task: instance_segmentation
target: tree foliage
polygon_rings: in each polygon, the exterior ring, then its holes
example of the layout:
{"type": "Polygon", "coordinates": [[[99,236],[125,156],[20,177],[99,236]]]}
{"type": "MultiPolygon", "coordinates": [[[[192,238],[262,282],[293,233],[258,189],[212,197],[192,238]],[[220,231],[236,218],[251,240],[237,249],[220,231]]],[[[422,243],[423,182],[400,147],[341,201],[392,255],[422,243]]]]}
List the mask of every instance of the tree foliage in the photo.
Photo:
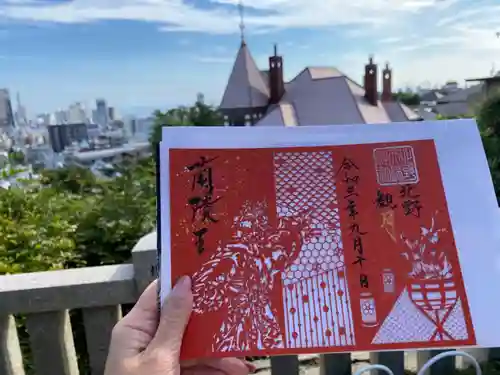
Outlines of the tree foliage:
{"type": "Polygon", "coordinates": [[[39,188],[26,192],[19,188],[0,191],[0,234],[0,274],[39,271],[61,268],[69,261],[79,264],[81,259],[76,252],[75,235],[77,227],[74,221],[70,219],[73,214],[71,210],[75,197],[62,194],[55,189],[43,189],[39,188]]]}
{"type": "Polygon", "coordinates": [[[205,103],[202,95],[198,95],[198,98],[193,106],[189,107],[185,107],[183,106],[162,112],[158,110],[155,113],[155,121],[150,138],[150,142],[154,145],[161,141],[161,137],[162,127],[167,126],[221,126],[224,122],[222,115],[218,112],[214,106],[205,103]]]}
{"type": "Polygon", "coordinates": [[[478,126],[481,132],[483,143],[487,157],[497,197],[500,203],[500,96],[492,96],[486,100],[480,108],[477,117],[478,126]]]}
{"type": "Polygon", "coordinates": [[[25,157],[24,153],[20,150],[10,150],[8,154],[9,160],[13,165],[17,165],[22,164],[25,162],[25,157]]]}
{"type": "Polygon", "coordinates": [[[397,91],[399,92],[393,93],[393,99],[399,101],[404,104],[410,106],[419,105],[420,103],[420,97],[417,93],[409,92],[397,91]]]}

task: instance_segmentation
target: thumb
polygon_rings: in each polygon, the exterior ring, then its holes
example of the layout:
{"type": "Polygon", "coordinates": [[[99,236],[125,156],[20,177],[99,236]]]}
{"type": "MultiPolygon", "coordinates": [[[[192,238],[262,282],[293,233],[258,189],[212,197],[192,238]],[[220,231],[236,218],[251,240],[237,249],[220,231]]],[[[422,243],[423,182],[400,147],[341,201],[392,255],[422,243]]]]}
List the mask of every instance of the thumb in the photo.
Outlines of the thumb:
{"type": "Polygon", "coordinates": [[[191,290],[191,281],[189,277],[185,276],[180,279],[171,292],[167,296],[162,308],[160,320],[156,334],[152,341],[150,346],[156,350],[165,351],[171,355],[178,356],[180,352],[184,332],[190,316],[193,306],[193,296],[191,290]]]}

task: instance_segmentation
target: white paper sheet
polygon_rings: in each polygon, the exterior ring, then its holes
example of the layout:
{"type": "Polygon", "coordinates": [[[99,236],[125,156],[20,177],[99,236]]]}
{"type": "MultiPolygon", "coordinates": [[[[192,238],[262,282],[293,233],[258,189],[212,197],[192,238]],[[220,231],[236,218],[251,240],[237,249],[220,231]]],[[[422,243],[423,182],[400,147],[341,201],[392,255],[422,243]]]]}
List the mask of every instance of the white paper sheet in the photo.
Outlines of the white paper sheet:
{"type": "Polygon", "coordinates": [[[478,345],[486,347],[500,346],[500,325],[497,320],[500,309],[500,292],[497,286],[500,275],[500,251],[499,210],[480,136],[474,120],[450,120],[442,121],[381,124],[373,125],[339,125],[315,127],[206,127],[178,127],[164,128],[160,155],[161,165],[160,189],[162,250],[161,265],[161,300],[171,288],[170,269],[169,165],[168,149],[173,148],[253,148],[299,146],[339,145],[431,139],[435,142],[444,186],[459,256],[478,345]]]}

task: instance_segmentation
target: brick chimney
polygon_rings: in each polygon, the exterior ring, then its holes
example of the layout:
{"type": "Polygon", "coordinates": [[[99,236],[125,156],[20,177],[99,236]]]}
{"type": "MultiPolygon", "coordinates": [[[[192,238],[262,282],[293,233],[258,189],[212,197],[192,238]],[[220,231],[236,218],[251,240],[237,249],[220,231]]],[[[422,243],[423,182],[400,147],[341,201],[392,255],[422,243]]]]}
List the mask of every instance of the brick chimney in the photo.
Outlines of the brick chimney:
{"type": "Polygon", "coordinates": [[[365,67],[364,85],[365,93],[365,97],[367,101],[371,104],[375,106],[378,104],[378,97],[377,74],[377,65],[373,61],[373,56],[370,56],[369,62],[365,67]]]}
{"type": "Polygon", "coordinates": [[[384,102],[388,102],[393,100],[392,93],[392,69],[390,69],[389,64],[390,63],[386,63],[385,67],[382,73],[382,88],[383,86],[382,96],[381,100],[384,102]]]}
{"type": "Polygon", "coordinates": [[[278,104],[285,92],[284,84],[283,71],[283,61],[282,57],[277,55],[277,44],[274,47],[274,56],[269,57],[269,79],[270,93],[269,104],[278,104]]]}

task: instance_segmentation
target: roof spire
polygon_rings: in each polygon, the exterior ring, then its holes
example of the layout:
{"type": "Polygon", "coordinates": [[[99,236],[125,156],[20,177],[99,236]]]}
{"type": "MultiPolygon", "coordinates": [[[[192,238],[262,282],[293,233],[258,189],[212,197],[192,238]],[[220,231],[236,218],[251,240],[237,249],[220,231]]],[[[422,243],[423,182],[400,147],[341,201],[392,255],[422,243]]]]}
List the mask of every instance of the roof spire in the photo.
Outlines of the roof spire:
{"type": "Polygon", "coordinates": [[[239,12],[240,20],[239,29],[240,27],[241,42],[243,46],[246,43],[245,40],[245,32],[244,13],[244,9],[243,0],[239,0],[238,6],[239,12]]]}

